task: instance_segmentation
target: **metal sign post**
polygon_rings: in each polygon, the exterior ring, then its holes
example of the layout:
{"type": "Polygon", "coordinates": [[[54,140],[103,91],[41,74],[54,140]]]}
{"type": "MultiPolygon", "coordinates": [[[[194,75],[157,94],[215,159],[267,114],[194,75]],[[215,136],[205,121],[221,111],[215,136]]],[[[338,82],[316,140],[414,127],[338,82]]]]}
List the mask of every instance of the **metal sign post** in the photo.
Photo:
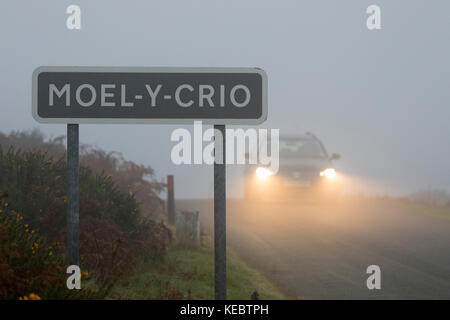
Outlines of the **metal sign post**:
{"type": "Polygon", "coordinates": [[[227,295],[226,286],[226,156],[226,144],[225,125],[214,125],[215,133],[221,132],[218,140],[215,135],[214,144],[215,155],[214,172],[214,263],[215,285],[215,300],[226,300],[227,295]]]}
{"type": "MultiPolygon", "coordinates": [[[[263,123],[267,117],[267,75],[263,70],[256,68],[186,68],[146,67],[39,67],[32,74],[32,114],[36,121],[43,123],[67,123],[68,179],[68,242],[67,247],[70,264],[79,264],[79,195],[78,184],[79,146],[78,123],[120,123],[191,124],[195,120],[200,120],[207,124],[214,124],[214,128],[222,133],[222,139],[215,140],[216,154],[223,161],[214,163],[215,281],[215,299],[226,299],[226,223],[225,156],[225,125],[255,125],[263,123]]],[[[174,220],[172,213],[169,217],[169,222],[174,220]]]]}
{"type": "Polygon", "coordinates": [[[68,260],[70,265],[75,265],[79,266],[80,259],[79,258],[79,124],[67,124],[67,156],[68,178],[68,190],[67,203],[68,207],[67,218],[67,246],[68,260]]]}
{"type": "Polygon", "coordinates": [[[168,219],[168,223],[172,225],[175,225],[175,211],[174,190],[174,176],[172,175],[168,175],[167,178],[167,201],[168,219]]]}

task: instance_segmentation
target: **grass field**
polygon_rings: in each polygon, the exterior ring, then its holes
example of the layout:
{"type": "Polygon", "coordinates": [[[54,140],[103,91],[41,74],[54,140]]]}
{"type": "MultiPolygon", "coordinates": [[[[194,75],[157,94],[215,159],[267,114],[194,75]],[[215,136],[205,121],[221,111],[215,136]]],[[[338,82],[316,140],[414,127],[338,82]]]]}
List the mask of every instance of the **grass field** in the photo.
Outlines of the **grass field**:
{"type": "Polygon", "coordinates": [[[450,205],[434,205],[416,201],[412,201],[407,199],[401,198],[387,197],[376,197],[372,198],[352,196],[354,197],[348,197],[348,201],[359,202],[371,203],[380,204],[384,204],[407,210],[413,212],[432,216],[437,218],[446,219],[450,219],[450,205]]]}
{"type": "MultiPolygon", "coordinates": [[[[109,298],[116,299],[214,299],[214,278],[212,241],[208,240],[207,243],[198,248],[175,246],[170,247],[167,255],[164,260],[143,259],[137,266],[132,275],[122,280],[116,285],[109,298]]],[[[250,299],[252,292],[257,291],[260,299],[290,299],[284,294],[260,272],[247,266],[243,260],[233,251],[227,250],[227,277],[228,299],[250,299]]]]}

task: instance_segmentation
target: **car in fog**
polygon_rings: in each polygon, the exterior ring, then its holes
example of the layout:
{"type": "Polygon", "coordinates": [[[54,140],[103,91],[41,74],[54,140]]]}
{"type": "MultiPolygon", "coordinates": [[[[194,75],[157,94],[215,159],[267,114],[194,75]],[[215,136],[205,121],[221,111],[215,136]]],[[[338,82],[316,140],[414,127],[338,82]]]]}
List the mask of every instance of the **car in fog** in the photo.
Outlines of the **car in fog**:
{"type": "Polygon", "coordinates": [[[341,156],[336,153],[329,155],[323,144],[316,136],[308,132],[300,136],[281,136],[279,142],[279,169],[277,173],[273,173],[268,166],[254,165],[246,165],[245,169],[244,190],[245,200],[282,200],[291,199],[296,200],[315,199],[321,201],[334,200],[338,197],[340,192],[339,183],[333,161],[338,160],[341,156]]]}

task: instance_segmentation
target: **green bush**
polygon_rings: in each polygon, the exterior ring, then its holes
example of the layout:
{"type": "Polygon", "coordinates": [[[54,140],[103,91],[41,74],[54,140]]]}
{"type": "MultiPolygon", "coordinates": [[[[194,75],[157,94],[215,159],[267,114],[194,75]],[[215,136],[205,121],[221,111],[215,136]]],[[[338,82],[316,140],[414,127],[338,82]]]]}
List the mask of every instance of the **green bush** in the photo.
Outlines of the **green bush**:
{"type": "Polygon", "coordinates": [[[66,286],[66,277],[64,259],[57,253],[59,244],[48,245],[47,241],[26,223],[23,216],[15,210],[10,210],[8,200],[5,195],[0,195],[0,299],[102,299],[107,295],[112,286],[94,289],[90,288],[83,288],[79,290],[68,290],[66,286]]]}
{"type": "MultiPolygon", "coordinates": [[[[94,174],[91,169],[81,166],[79,175],[80,195],[80,244],[81,268],[87,269],[101,288],[107,288],[126,270],[131,270],[137,257],[144,255],[163,256],[172,234],[164,225],[143,217],[141,207],[133,192],[119,188],[111,175],[107,175],[103,172],[94,174]]],[[[20,226],[28,225],[28,229],[42,235],[41,241],[45,243],[44,247],[56,241],[60,243],[58,251],[54,253],[62,258],[65,251],[67,199],[67,165],[64,157],[55,160],[45,152],[37,151],[15,151],[12,147],[5,153],[0,146],[0,190],[5,190],[4,208],[20,216],[20,226]]],[[[34,263],[30,265],[24,264],[25,270],[36,267],[35,252],[21,251],[22,262],[17,261],[13,263],[15,269],[32,254],[34,263]]],[[[47,292],[46,296],[61,296],[62,292],[57,294],[59,287],[51,285],[39,292],[35,289],[36,294],[47,292]],[[48,288],[57,290],[49,294],[48,288]]],[[[21,240],[23,236],[18,233],[13,237],[3,239],[2,248],[10,246],[8,241],[16,241],[16,236],[21,240]]],[[[18,227],[8,219],[5,228],[18,227]]],[[[43,255],[42,259],[52,261],[52,257],[43,255]]],[[[55,267],[62,276],[66,277],[65,272],[55,267]]],[[[16,274],[28,277],[27,273],[20,272],[16,274]]],[[[23,289],[19,294],[28,294],[23,289]]],[[[23,278],[24,284],[28,280],[23,278]]]]}
{"type": "MultiPolygon", "coordinates": [[[[0,186],[8,190],[11,208],[21,212],[27,222],[40,228],[44,233],[53,237],[62,232],[65,227],[65,215],[61,213],[67,211],[66,191],[67,187],[67,168],[65,159],[54,160],[49,158],[45,152],[27,151],[22,153],[10,148],[7,152],[3,152],[0,145],[0,186]]],[[[104,174],[93,175],[90,168],[81,167],[79,174],[80,194],[81,204],[80,211],[83,212],[90,209],[85,207],[93,202],[99,204],[93,214],[98,218],[107,216],[125,232],[129,232],[136,229],[140,223],[139,218],[141,213],[139,204],[132,193],[127,193],[119,191],[111,177],[104,174]]]]}
{"type": "MultiPolygon", "coordinates": [[[[154,219],[160,219],[165,218],[164,209],[164,205],[159,196],[160,192],[166,187],[162,182],[157,181],[154,171],[151,167],[138,164],[124,158],[122,154],[118,152],[109,152],[87,145],[82,144],[80,147],[80,164],[81,166],[92,170],[93,175],[100,174],[107,176],[112,176],[118,189],[123,192],[132,192],[141,205],[143,214],[154,219]]],[[[65,157],[66,149],[64,142],[66,136],[60,136],[46,140],[44,134],[37,129],[26,131],[13,131],[8,134],[0,133],[0,145],[4,150],[8,150],[12,147],[16,150],[28,150],[45,152],[46,156],[55,159],[59,159],[65,157]]]]}

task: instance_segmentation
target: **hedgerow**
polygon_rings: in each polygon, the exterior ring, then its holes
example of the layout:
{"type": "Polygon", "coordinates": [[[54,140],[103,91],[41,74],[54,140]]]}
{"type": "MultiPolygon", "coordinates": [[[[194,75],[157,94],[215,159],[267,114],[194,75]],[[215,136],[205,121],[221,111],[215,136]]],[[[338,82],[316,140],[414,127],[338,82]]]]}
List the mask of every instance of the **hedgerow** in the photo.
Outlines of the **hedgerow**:
{"type": "MultiPolygon", "coordinates": [[[[67,290],[65,284],[67,263],[65,257],[67,198],[67,166],[64,155],[55,159],[45,151],[37,150],[18,151],[11,147],[5,152],[0,145],[0,190],[3,190],[0,229],[0,298],[32,298],[38,296],[42,298],[102,298],[119,276],[132,269],[138,257],[147,255],[162,257],[171,238],[171,233],[162,222],[158,223],[149,218],[152,214],[143,214],[141,204],[130,187],[121,185],[114,179],[114,175],[84,166],[80,167],[79,181],[80,189],[80,245],[81,269],[89,271],[90,278],[95,285],[96,290],[87,291],[67,290]],[[35,242],[38,246],[31,250],[35,242]]],[[[127,176],[123,170],[120,174],[127,176]]]]}
{"type": "MultiPolygon", "coordinates": [[[[4,192],[0,197],[0,299],[23,299],[27,300],[54,299],[102,299],[107,295],[112,287],[111,284],[94,288],[84,288],[80,290],[68,290],[66,286],[66,275],[64,259],[58,252],[58,241],[50,245],[39,233],[28,224],[20,213],[10,208],[7,196],[4,192]]],[[[85,279],[89,277],[88,272],[83,272],[85,279]]]]}

